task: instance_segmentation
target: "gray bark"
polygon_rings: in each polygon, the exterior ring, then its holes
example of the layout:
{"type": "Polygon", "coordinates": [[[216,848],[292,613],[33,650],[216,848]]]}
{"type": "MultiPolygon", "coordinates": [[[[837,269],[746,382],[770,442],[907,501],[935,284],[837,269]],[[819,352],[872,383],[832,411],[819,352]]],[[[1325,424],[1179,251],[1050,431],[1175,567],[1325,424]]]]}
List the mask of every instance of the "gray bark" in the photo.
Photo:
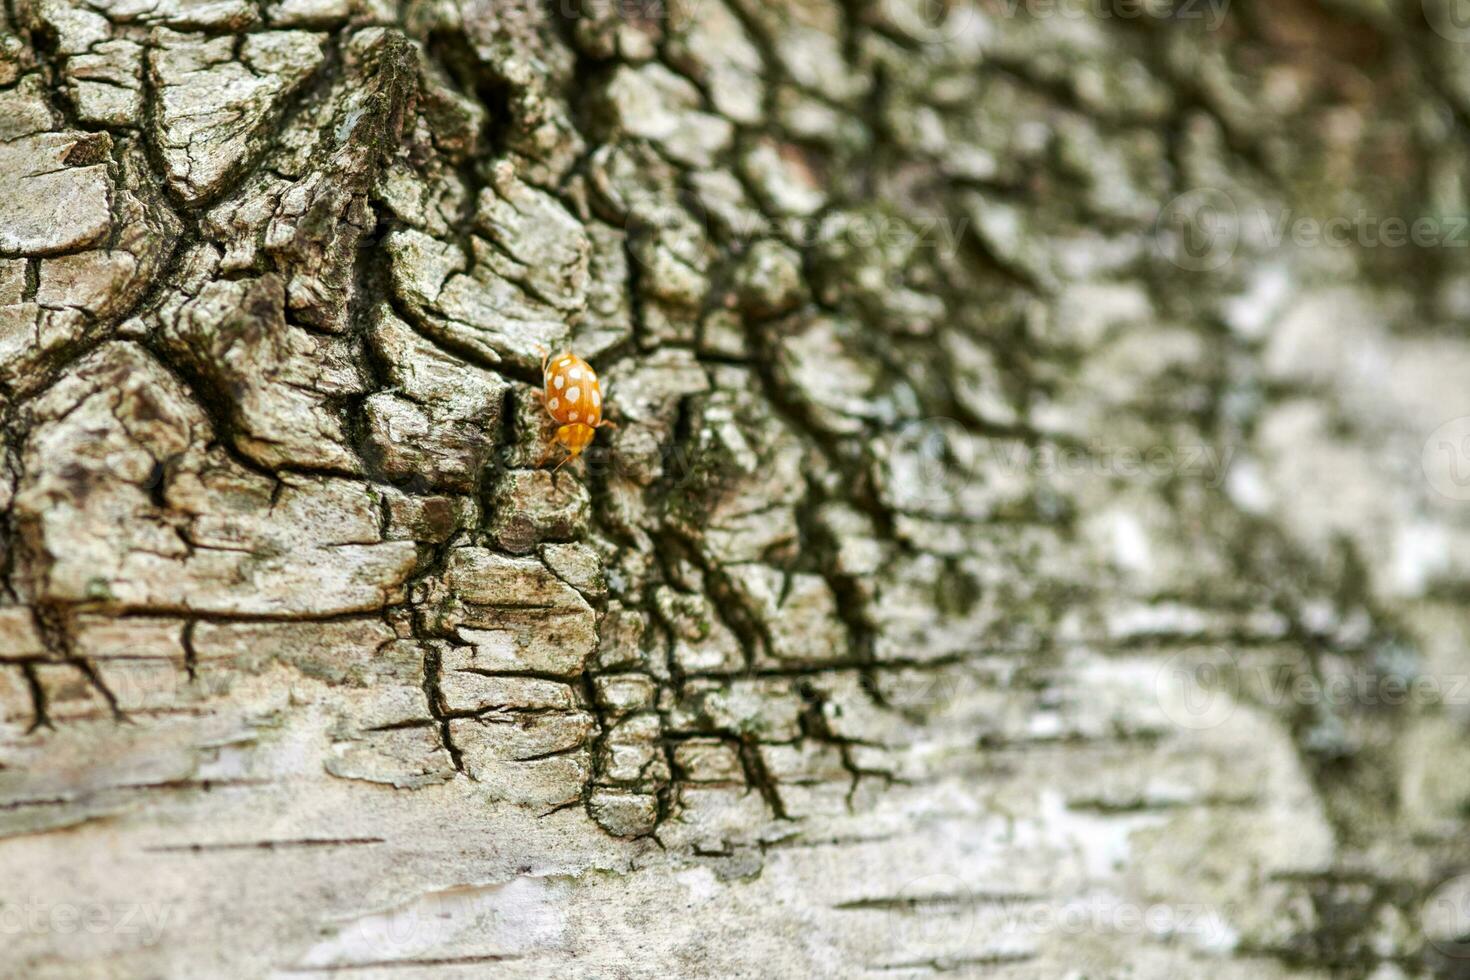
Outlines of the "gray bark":
{"type": "Polygon", "coordinates": [[[1470,71],[1452,0],[1015,5],[998,0],[6,0],[0,27],[0,974],[25,977],[378,976],[613,976],[1396,977],[1470,975],[1470,612],[1470,352],[1466,214],[1470,71]],[[541,350],[570,347],[599,368],[615,429],[557,475],[537,468],[553,429],[535,397],[541,350]]]}

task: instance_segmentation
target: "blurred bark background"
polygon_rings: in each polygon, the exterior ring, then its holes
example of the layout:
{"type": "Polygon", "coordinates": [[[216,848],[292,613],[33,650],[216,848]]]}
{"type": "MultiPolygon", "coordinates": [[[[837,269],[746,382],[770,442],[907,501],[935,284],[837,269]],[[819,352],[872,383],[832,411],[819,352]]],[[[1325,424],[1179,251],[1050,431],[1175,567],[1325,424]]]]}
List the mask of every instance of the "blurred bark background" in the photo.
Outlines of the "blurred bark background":
{"type": "Polygon", "coordinates": [[[580,976],[1470,976],[1470,612],[1470,231],[1470,21],[1452,0],[416,0],[5,0],[0,27],[0,970],[11,977],[580,976]],[[533,468],[551,434],[535,397],[540,349],[570,346],[601,371],[615,430],[557,476],[533,468]]]}

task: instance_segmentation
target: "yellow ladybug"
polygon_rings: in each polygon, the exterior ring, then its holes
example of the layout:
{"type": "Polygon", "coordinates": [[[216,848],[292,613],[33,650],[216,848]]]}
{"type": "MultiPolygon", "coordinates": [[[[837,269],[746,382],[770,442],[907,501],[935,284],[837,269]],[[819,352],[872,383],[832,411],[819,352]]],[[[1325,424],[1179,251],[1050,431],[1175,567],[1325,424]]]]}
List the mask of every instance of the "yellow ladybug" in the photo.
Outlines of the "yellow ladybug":
{"type": "MultiPolygon", "coordinates": [[[[559,426],[555,433],[556,443],[567,449],[567,454],[555,469],[580,455],[592,441],[598,428],[615,426],[602,418],[602,392],[600,382],[591,366],[573,353],[567,351],[554,357],[544,356],[542,362],[543,384],[542,394],[544,407],[559,426]]],[[[545,463],[551,454],[549,450],[540,463],[545,463]]]]}

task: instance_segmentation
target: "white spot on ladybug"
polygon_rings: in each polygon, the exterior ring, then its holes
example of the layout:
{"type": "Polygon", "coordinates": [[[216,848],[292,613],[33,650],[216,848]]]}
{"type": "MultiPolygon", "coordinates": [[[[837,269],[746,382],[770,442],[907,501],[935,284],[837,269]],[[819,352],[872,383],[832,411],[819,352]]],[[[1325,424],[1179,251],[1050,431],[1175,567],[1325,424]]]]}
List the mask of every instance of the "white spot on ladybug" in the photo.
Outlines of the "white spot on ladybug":
{"type": "Polygon", "coordinates": [[[569,414],[569,420],[574,423],[578,421],[580,415],[574,411],[569,414]]]}
{"type": "Polygon", "coordinates": [[[554,411],[558,409],[560,404],[559,399],[554,397],[550,399],[549,404],[550,409],[554,411]]]}
{"type": "Polygon", "coordinates": [[[600,406],[600,396],[596,388],[593,388],[591,392],[591,398],[593,406],[600,406]]]}
{"type": "Polygon", "coordinates": [[[563,388],[565,384],[565,378],[559,374],[555,376],[553,383],[554,387],[559,390],[563,388]]]}
{"type": "Polygon", "coordinates": [[[583,374],[581,367],[572,367],[568,373],[569,377],[573,380],[580,380],[583,374]]]}
{"type": "Polygon", "coordinates": [[[579,387],[572,387],[566,391],[568,403],[575,404],[579,399],[581,393],[579,387]]]}
{"type": "Polygon", "coordinates": [[[571,362],[571,357],[567,357],[562,359],[559,365],[562,368],[566,368],[571,362]]]}

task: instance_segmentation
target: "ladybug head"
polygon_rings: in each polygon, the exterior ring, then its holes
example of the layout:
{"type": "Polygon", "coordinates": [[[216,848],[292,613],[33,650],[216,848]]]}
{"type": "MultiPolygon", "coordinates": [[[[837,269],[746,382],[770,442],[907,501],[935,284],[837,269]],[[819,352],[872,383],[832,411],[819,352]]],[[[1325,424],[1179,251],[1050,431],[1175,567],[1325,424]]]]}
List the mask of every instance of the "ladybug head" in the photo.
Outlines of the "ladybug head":
{"type": "Polygon", "coordinates": [[[556,441],[565,447],[573,457],[578,455],[592,442],[596,430],[591,426],[579,423],[572,423],[558,427],[555,434],[556,441]]]}

